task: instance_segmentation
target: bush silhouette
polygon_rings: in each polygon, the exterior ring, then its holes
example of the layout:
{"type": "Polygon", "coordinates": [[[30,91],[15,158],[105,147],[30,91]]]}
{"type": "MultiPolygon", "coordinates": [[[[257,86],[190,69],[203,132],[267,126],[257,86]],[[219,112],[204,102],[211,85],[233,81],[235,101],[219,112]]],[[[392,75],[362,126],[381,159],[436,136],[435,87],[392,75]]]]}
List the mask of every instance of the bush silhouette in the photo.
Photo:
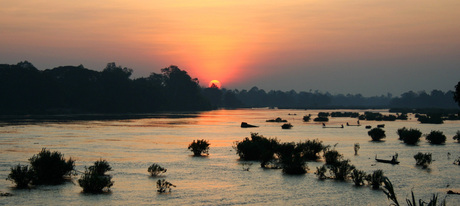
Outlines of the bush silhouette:
{"type": "Polygon", "coordinates": [[[239,141],[235,142],[234,148],[239,156],[242,160],[256,160],[261,162],[261,167],[265,167],[270,161],[274,159],[274,156],[277,150],[279,145],[279,141],[275,138],[267,138],[257,133],[251,133],[251,138],[246,137],[243,141],[239,141]]]}
{"type": "Polygon", "coordinates": [[[11,171],[9,175],[8,176],[7,180],[9,180],[13,181],[16,185],[17,188],[21,189],[25,188],[29,188],[29,184],[30,184],[33,178],[33,172],[27,165],[23,166],[19,164],[16,166],[11,168],[11,171]]]}
{"type": "Polygon", "coordinates": [[[45,184],[60,184],[65,180],[65,176],[70,176],[72,171],[73,171],[75,166],[74,161],[70,158],[66,161],[63,155],[59,152],[51,152],[43,148],[41,152],[29,159],[31,166],[32,171],[33,169],[33,178],[32,183],[36,185],[45,184]]]}
{"type": "Polygon", "coordinates": [[[308,168],[306,162],[307,158],[304,153],[305,149],[304,147],[305,143],[284,143],[279,146],[277,153],[280,163],[284,173],[289,174],[303,174],[307,172],[308,168]]]}
{"type": "Polygon", "coordinates": [[[152,176],[157,176],[161,174],[162,173],[164,173],[168,170],[155,163],[151,165],[148,169],[148,171],[151,175],[152,176]]]}
{"type": "Polygon", "coordinates": [[[176,187],[176,186],[169,182],[164,179],[162,179],[157,181],[157,186],[158,190],[156,190],[160,193],[171,192],[171,187],[176,187]]]}
{"type": "Polygon", "coordinates": [[[370,174],[366,177],[366,181],[372,186],[372,189],[379,189],[379,188],[382,184],[384,180],[385,176],[383,175],[383,171],[381,170],[377,170],[370,174]]]}
{"type": "Polygon", "coordinates": [[[306,159],[307,160],[316,160],[320,158],[320,157],[319,153],[325,149],[327,147],[322,144],[322,141],[321,141],[317,139],[313,139],[315,140],[308,140],[304,142],[299,143],[299,146],[303,148],[303,152],[306,159]]]}
{"type": "Polygon", "coordinates": [[[331,175],[333,175],[333,178],[337,180],[347,180],[352,170],[356,169],[355,168],[353,165],[349,164],[350,160],[343,160],[329,166],[331,175]]]}
{"type": "Polygon", "coordinates": [[[422,153],[420,152],[413,156],[416,161],[416,165],[419,165],[423,167],[424,168],[426,168],[431,164],[432,160],[432,154],[430,153],[422,153]]]}
{"type": "Polygon", "coordinates": [[[352,173],[351,172],[351,177],[355,185],[358,186],[364,185],[364,181],[366,177],[366,173],[365,172],[360,170],[354,169],[352,173]]]}
{"type": "Polygon", "coordinates": [[[453,137],[453,139],[460,143],[460,131],[459,129],[453,137]]]}
{"type": "Polygon", "coordinates": [[[417,143],[422,135],[422,133],[417,129],[411,129],[413,128],[408,129],[405,127],[404,127],[397,130],[397,134],[399,135],[399,139],[403,141],[404,143],[413,145],[417,144],[417,143]]]}
{"type": "Polygon", "coordinates": [[[110,166],[106,160],[99,160],[94,163],[94,165],[89,167],[90,168],[85,168],[85,172],[78,181],[79,185],[83,188],[83,192],[86,193],[102,193],[105,187],[106,189],[107,187],[107,192],[111,186],[113,186],[114,181],[111,181],[112,177],[110,175],[104,174],[107,172],[112,170],[111,166],[110,166]]]}
{"type": "Polygon", "coordinates": [[[209,154],[209,145],[210,145],[207,140],[201,139],[203,140],[193,140],[193,141],[190,145],[189,143],[188,149],[192,151],[195,157],[196,156],[202,156],[202,154],[210,155],[209,154]]]}
{"type": "Polygon", "coordinates": [[[426,136],[426,140],[428,140],[430,144],[441,144],[445,143],[446,139],[446,137],[443,133],[442,131],[432,131],[426,136]]]}
{"type": "Polygon", "coordinates": [[[342,156],[338,151],[334,149],[335,150],[329,150],[324,153],[324,157],[326,162],[326,164],[330,165],[338,163],[342,156]]]}
{"type": "Polygon", "coordinates": [[[380,140],[386,137],[385,132],[383,129],[379,128],[374,128],[369,131],[368,130],[368,134],[372,139],[374,141],[382,141],[380,140]]]}

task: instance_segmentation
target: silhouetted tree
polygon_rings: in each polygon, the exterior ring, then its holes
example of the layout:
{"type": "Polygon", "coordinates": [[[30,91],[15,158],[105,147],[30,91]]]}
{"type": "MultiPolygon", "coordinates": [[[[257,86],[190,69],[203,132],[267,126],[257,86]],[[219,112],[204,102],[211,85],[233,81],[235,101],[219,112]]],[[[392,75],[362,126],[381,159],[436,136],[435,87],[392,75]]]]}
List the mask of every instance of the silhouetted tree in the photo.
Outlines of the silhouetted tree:
{"type": "Polygon", "coordinates": [[[460,80],[455,87],[454,99],[458,104],[460,107],[460,80]]]}

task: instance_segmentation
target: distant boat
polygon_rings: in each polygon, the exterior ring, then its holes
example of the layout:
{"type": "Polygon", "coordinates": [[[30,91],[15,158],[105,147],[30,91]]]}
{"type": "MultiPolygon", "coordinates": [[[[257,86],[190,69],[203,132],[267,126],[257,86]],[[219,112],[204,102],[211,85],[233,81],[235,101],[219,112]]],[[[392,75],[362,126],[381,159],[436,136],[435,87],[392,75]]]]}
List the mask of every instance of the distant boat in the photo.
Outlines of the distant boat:
{"type": "Polygon", "coordinates": [[[397,161],[398,154],[396,153],[392,158],[391,160],[379,159],[378,159],[376,154],[375,160],[378,162],[393,164],[398,164],[401,162],[397,161]]]}
{"type": "Polygon", "coordinates": [[[356,125],[350,125],[347,121],[346,125],[349,126],[361,126],[359,120],[358,120],[356,125]]]}
{"type": "Polygon", "coordinates": [[[282,127],[281,125],[282,129],[290,129],[294,126],[293,125],[289,123],[285,123],[287,124],[283,124],[282,127]]]}
{"type": "Polygon", "coordinates": [[[379,128],[384,128],[385,126],[385,124],[380,124],[376,126],[379,128]]]}
{"type": "Polygon", "coordinates": [[[327,124],[323,123],[322,122],[323,128],[344,128],[343,123],[341,126],[333,127],[329,127],[325,125],[327,124]]]}
{"type": "Polygon", "coordinates": [[[248,128],[253,127],[257,127],[259,126],[252,125],[245,122],[242,122],[241,124],[241,128],[248,128]]]}

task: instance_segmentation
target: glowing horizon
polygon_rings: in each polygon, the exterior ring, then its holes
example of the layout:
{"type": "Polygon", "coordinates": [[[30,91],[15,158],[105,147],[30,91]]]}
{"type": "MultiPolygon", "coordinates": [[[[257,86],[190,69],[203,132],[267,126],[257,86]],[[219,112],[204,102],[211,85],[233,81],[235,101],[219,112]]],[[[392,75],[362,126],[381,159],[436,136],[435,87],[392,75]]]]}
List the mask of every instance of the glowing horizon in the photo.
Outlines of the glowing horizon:
{"type": "Polygon", "coordinates": [[[170,65],[176,65],[198,79],[203,87],[214,78],[224,82],[226,88],[245,88],[256,86],[261,88],[304,91],[309,89],[345,93],[383,94],[413,90],[448,89],[458,80],[460,63],[458,56],[460,52],[460,25],[456,19],[460,19],[460,4],[457,0],[404,2],[397,1],[373,2],[362,0],[328,2],[311,0],[271,1],[252,0],[243,2],[225,1],[192,1],[175,0],[166,2],[138,0],[127,2],[122,1],[96,2],[85,0],[77,2],[8,0],[3,2],[0,11],[0,63],[16,63],[26,59],[41,69],[65,65],[83,65],[89,69],[102,70],[109,61],[134,69],[134,77],[146,76],[170,65]]]}

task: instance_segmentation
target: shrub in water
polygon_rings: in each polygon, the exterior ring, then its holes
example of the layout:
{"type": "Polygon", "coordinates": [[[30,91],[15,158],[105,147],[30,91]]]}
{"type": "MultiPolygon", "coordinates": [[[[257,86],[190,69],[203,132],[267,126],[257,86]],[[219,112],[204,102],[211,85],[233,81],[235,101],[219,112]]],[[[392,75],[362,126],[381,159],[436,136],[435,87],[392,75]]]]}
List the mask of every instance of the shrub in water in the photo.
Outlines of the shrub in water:
{"type": "Polygon", "coordinates": [[[148,168],[148,172],[152,175],[150,176],[157,176],[161,174],[162,173],[164,173],[168,170],[164,168],[159,165],[154,163],[155,164],[153,164],[148,168]]]}
{"type": "Polygon", "coordinates": [[[366,177],[366,173],[365,172],[360,170],[354,169],[352,173],[351,172],[351,177],[355,185],[358,186],[364,185],[364,181],[366,177]]]}
{"type": "Polygon", "coordinates": [[[446,137],[443,133],[442,131],[432,131],[426,136],[426,140],[427,140],[432,144],[441,144],[445,143],[446,139],[446,137]]]}
{"type": "Polygon", "coordinates": [[[210,155],[209,154],[209,145],[210,145],[207,140],[201,139],[203,140],[193,140],[193,141],[190,145],[189,143],[188,149],[192,151],[195,157],[196,156],[202,156],[202,154],[210,155]]]}
{"type": "Polygon", "coordinates": [[[460,130],[459,130],[455,133],[457,134],[453,136],[453,139],[457,141],[459,144],[460,142],[460,130]]]}
{"type": "Polygon", "coordinates": [[[301,143],[300,142],[298,146],[302,148],[303,148],[303,152],[306,159],[309,160],[316,160],[320,158],[319,153],[325,149],[326,147],[321,143],[323,142],[317,139],[313,139],[315,140],[308,140],[305,142],[301,143]]]}
{"type": "Polygon", "coordinates": [[[319,179],[323,180],[327,178],[326,174],[327,170],[327,167],[324,165],[318,168],[317,166],[317,171],[315,173],[318,177],[319,179]]]}
{"type": "Polygon", "coordinates": [[[171,192],[171,187],[176,187],[176,186],[169,182],[164,179],[162,179],[157,181],[157,186],[158,190],[156,190],[160,193],[171,192]]]}
{"type": "Polygon", "coordinates": [[[380,140],[386,137],[385,132],[383,129],[379,128],[374,128],[369,131],[368,130],[368,134],[372,139],[374,141],[382,141],[380,140]]]}
{"type": "Polygon", "coordinates": [[[274,156],[279,145],[279,141],[275,138],[267,138],[257,133],[251,133],[251,140],[247,136],[242,142],[235,142],[234,148],[241,159],[246,160],[257,160],[261,161],[261,167],[266,167],[267,164],[274,159],[274,156]]]}
{"type": "Polygon", "coordinates": [[[426,168],[431,164],[432,160],[432,154],[430,153],[426,153],[424,154],[420,152],[413,156],[416,161],[416,165],[419,165],[423,167],[424,168],[426,168]]]}
{"type": "Polygon", "coordinates": [[[344,180],[348,179],[349,175],[350,175],[351,171],[355,169],[355,166],[354,166],[349,163],[351,161],[349,160],[343,160],[331,165],[330,166],[330,172],[334,179],[339,180],[344,180]]]}
{"type": "Polygon", "coordinates": [[[112,177],[111,176],[106,174],[106,172],[113,170],[106,160],[99,160],[94,163],[94,165],[89,167],[90,168],[85,168],[85,172],[78,181],[79,185],[83,188],[83,192],[88,193],[102,193],[105,187],[108,191],[111,186],[113,186],[114,181],[111,181],[112,177]]]}
{"type": "Polygon", "coordinates": [[[372,173],[374,174],[370,174],[366,177],[366,181],[371,185],[373,189],[379,189],[380,185],[383,183],[384,179],[383,171],[381,170],[377,170],[372,173]]]}
{"type": "Polygon", "coordinates": [[[417,143],[422,135],[422,133],[417,129],[411,129],[413,128],[408,129],[404,127],[397,130],[397,134],[399,135],[399,139],[403,141],[404,143],[414,145],[417,143]]]}
{"type": "Polygon", "coordinates": [[[307,159],[304,152],[304,143],[284,143],[279,146],[277,153],[280,163],[284,173],[289,174],[303,174],[307,172],[308,168],[306,162],[307,159]]]}
{"type": "Polygon", "coordinates": [[[324,153],[324,157],[326,162],[326,164],[330,165],[338,163],[339,161],[342,157],[342,155],[336,150],[329,150],[324,153]]]}
{"type": "Polygon", "coordinates": [[[74,161],[70,158],[66,161],[63,155],[59,152],[51,152],[43,148],[41,152],[29,159],[34,175],[32,182],[34,184],[60,184],[65,180],[65,176],[70,176],[72,171],[73,171],[75,166],[74,161]]]}
{"type": "Polygon", "coordinates": [[[31,183],[33,176],[33,171],[26,165],[25,167],[19,164],[16,166],[11,168],[11,171],[9,175],[8,176],[7,180],[9,180],[13,181],[16,185],[16,187],[21,189],[24,188],[28,188],[30,183],[31,183]]]}

